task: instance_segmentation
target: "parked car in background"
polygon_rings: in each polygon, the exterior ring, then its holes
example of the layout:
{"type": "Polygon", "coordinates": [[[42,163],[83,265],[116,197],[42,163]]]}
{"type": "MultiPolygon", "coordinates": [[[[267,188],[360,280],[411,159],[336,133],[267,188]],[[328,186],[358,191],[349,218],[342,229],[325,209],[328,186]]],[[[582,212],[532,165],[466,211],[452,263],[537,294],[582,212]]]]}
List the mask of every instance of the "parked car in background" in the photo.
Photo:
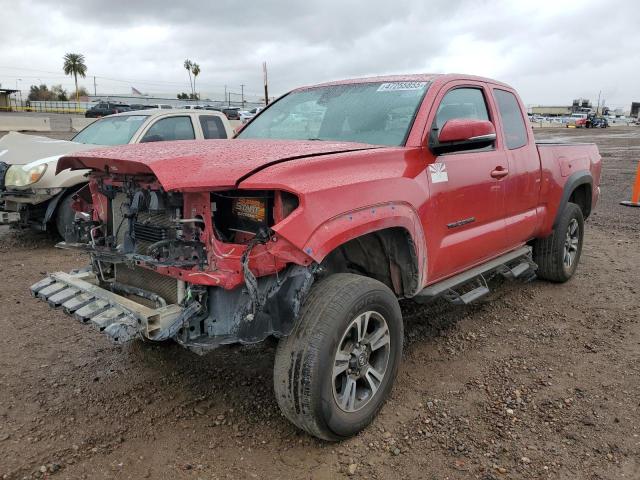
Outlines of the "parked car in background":
{"type": "Polygon", "coordinates": [[[130,107],[131,111],[147,110],[153,108],[153,106],[144,104],[131,104],[130,107]]]}
{"type": "Polygon", "coordinates": [[[609,127],[609,123],[606,117],[600,116],[592,115],[590,116],[589,116],[587,121],[586,128],[607,128],[609,127]]]}
{"type": "Polygon", "coordinates": [[[57,140],[11,132],[0,139],[0,222],[32,227],[41,230],[56,230],[64,238],[68,238],[67,233],[74,219],[74,214],[70,207],[75,192],[86,183],[86,171],[57,171],[57,161],[63,154],[106,146],[163,141],[205,139],[225,139],[233,137],[234,132],[225,115],[219,112],[201,111],[152,109],[154,110],[131,111],[107,116],[92,123],[73,137],[71,141],[57,140]]]}
{"type": "Polygon", "coordinates": [[[266,107],[255,107],[251,109],[240,114],[240,119],[243,124],[246,123],[252,118],[265,108],[266,107]]]}
{"type": "MultiPolygon", "coordinates": [[[[88,200],[78,208],[77,232],[84,241],[59,246],[91,254],[90,266],[76,273],[55,272],[31,287],[32,294],[95,327],[86,334],[102,331],[120,344],[141,337],[155,342],[171,339],[200,355],[228,344],[252,344],[274,337],[278,339],[273,376],[275,397],[286,418],[311,435],[334,442],[355,435],[373,420],[391,391],[402,358],[403,320],[399,300],[423,303],[439,298],[464,306],[488,295],[490,277],[530,280],[535,276],[557,283],[569,281],[579,264],[584,236],[584,222],[598,201],[602,159],[595,144],[537,143],[518,93],[502,82],[466,75],[408,75],[339,81],[294,90],[275,101],[244,127],[235,140],[208,142],[174,142],[164,145],[134,145],[70,154],[60,160],[60,168],[89,172],[88,200]]],[[[571,302],[570,285],[562,293],[571,302]]],[[[183,370],[194,369],[191,358],[183,370]]],[[[587,279],[572,288],[582,288],[587,279]]]]}
{"type": "Polygon", "coordinates": [[[99,102],[85,112],[85,118],[97,118],[109,115],[130,111],[132,110],[130,105],[121,103],[113,102],[99,102]]]}
{"type": "Polygon", "coordinates": [[[587,123],[588,115],[587,113],[574,113],[569,117],[567,117],[566,127],[570,127],[581,128],[586,127],[587,123]]]}
{"type": "Polygon", "coordinates": [[[240,117],[239,108],[235,107],[222,107],[221,110],[226,116],[228,120],[240,120],[240,117]]]}
{"type": "Polygon", "coordinates": [[[184,105],[180,107],[181,109],[192,110],[201,110],[205,108],[203,105],[196,105],[190,104],[188,105],[184,105]]]}

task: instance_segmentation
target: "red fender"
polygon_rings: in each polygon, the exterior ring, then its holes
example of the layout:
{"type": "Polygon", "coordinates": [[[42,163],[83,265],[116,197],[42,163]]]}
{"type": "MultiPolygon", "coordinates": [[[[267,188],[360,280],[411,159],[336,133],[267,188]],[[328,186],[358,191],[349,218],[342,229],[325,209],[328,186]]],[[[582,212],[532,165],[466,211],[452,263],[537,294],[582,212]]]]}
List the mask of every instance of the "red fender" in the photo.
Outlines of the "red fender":
{"type": "Polygon", "coordinates": [[[351,240],[369,233],[388,228],[397,227],[404,228],[410,235],[416,250],[415,254],[418,261],[418,269],[420,277],[419,289],[426,284],[424,276],[426,271],[427,261],[424,234],[418,215],[410,205],[404,203],[390,202],[362,208],[345,213],[331,219],[322,224],[310,235],[303,248],[304,253],[319,263],[332,251],[339,246],[351,240]]]}

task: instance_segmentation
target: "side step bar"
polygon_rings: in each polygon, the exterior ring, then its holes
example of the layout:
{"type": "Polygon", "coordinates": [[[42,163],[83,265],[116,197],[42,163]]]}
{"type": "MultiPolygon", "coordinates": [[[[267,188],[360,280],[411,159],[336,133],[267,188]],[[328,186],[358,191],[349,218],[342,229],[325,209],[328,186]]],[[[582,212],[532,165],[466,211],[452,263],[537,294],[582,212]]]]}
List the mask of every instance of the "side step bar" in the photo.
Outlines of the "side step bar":
{"type": "Polygon", "coordinates": [[[443,296],[453,303],[462,304],[468,304],[479,299],[490,292],[486,282],[485,275],[495,272],[509,278],[519,278],[527,273],[531,276],[537,267],[531,259],[532,251],[531,247],[524,246],[471,269],[424,288],[413,299],[420,303],[424,303],[436,298],[443,296]],[[456,290],[470,283],[475,283],[474,288],[459,294],[456,290]]]}

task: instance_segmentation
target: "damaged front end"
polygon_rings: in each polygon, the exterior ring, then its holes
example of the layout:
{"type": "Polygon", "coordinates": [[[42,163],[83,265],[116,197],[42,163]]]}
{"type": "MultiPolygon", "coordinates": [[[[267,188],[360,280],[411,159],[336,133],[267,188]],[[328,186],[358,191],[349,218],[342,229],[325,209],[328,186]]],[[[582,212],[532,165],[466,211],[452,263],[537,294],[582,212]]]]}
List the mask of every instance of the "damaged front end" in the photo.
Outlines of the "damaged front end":
{"type": "Polygon", "coordinates": [[[155,341],[171,339],[200,354],[224,344],[259,342],[269,336],[286,336],[291,332],[305,296],[314,281],[316,266],[311,259],[272,229],[298,207],[298,199],[294,194],[279,190],[233,190],[206,192],[166,192],[153,175],[122,175],[109,173],[108,168],[103,172],[94,172],[87,187],[75,196],[76,219],[74,237],[80,240],[75,243],[60,243],[60,247],[88,252],[92,265],[84,271],[52,274],[31,287],[32,294],[106,333],[114,340],[121,343],[137,337],[155,341]]]}

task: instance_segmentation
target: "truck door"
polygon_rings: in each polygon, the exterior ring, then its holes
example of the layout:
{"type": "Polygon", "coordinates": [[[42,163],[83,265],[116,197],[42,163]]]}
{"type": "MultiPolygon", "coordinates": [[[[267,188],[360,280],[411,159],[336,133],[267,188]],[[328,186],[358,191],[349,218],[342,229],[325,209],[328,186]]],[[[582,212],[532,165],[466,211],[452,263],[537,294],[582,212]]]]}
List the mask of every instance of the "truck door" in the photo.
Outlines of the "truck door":
{"type": "MultiPolygon", "coordinates": [[[[503,174],[508,165],[504,150],[498,141],[487,146],[437,155],[434,162],[428,165],[427,173],[430,195],[430,206],[426,209],[424,229],[428,234],[427,248],[431,251],[428,272],[429,283],[451,275],[499,255],[507,248],[505,228],[503,174]]],[[[440,93],[436,98],[437,109],[428,123],[431,127],[429,145],[437,141],[439,131],[447,121],[455,119],[475,119],[492,121],[497,132],[499,128],[492,102],[487,100],[490,96],[482,83],[470,86],[466,81],[464,85],[456,85],[440,93]]]]}
{"type": "Polygon", "coordinates": [[[504,178],[506,232],[508,240],[513,246],[527,241],[533,237],[537,224],[537,210],[541,185],[541,165],[531,130],[527,127],[521,106],[515,94],[507,90],[495,88],[493,92],[501,120],[503,140],[508,162],[508,176],[504,178]]]}

